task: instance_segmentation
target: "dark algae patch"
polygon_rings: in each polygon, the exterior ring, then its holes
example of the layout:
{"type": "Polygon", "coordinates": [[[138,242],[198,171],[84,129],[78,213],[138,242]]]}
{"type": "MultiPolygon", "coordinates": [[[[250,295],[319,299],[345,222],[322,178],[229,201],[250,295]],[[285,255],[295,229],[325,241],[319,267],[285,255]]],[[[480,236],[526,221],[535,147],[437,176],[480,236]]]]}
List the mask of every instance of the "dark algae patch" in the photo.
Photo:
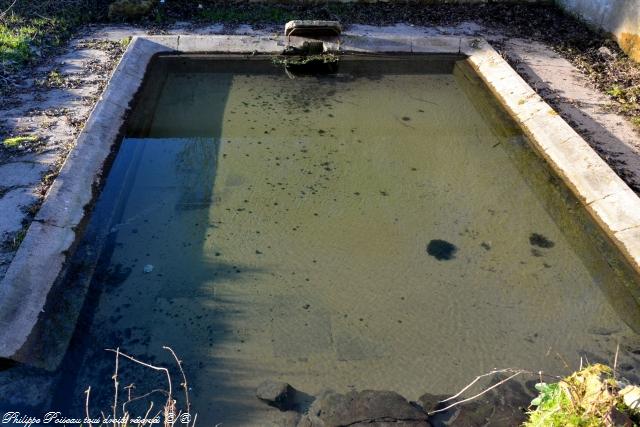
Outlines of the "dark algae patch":
{"type": "Polygon", "coordinates": [[[429,255],[434,257],[438,260],[450,260],[454,258],[457,251],[457,247],[453,244],[447,241],[438,239],[430,240],[426,250],[429,255]]]}
{"type": "Polygon", "coordinates": [[[532,246],[536,246],[542,248],[548,249],[554,247],[555,243],[543,235],[538,233],[532,233],[529,237],[529,241],[532,246]]]}

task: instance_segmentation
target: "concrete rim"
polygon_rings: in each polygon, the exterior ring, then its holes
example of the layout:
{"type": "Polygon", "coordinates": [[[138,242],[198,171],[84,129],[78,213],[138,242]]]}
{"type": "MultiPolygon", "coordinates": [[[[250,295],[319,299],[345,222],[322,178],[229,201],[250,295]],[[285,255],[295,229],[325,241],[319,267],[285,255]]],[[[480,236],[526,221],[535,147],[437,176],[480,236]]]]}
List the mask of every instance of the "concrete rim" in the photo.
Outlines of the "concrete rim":
{"type": "MultiPolygon", "coordinates": [[[[91,114],[38,212],[0,285],[0,358],[10,358],[27,363],[16,355],[29,336],[45,304],[48,293],[62,270],[67,256],[78,236],[76,231],[86,215],[85,209],[94,201],[94,186],[103,176],[103,167],[116,143],[130,104],[143,81],[145,71],[153,56],[160,53],[247,54],[278,54],[287,44],[300,45],[304,39],[296,37],[215,36],[177,35],[134,37],[91,114]]],[[[344,35],[339,41],[325,41],[327,49],[348,53],[388,53],[463,54],[481,78],[528,135],[533,146],[577,197],[604,232],[619,249],[635,271],[640,275],[640,199],[606,163],[506,62],[484,39],[470,37],[365,37],[344,35]]]]}

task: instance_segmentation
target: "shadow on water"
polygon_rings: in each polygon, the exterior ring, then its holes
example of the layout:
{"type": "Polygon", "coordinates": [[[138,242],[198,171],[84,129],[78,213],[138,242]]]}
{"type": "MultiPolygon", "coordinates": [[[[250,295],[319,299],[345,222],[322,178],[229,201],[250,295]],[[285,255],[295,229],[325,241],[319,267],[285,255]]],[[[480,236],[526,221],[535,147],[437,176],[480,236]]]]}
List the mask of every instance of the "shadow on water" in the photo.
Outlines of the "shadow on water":
{"type": "MultiPolygon", "coordinates": [[[[180,375],[164,345],[172,347],[183,361],[200,424],[269,425],[279,414],[256,400],[253,390],[265,377],[304,382],[304,388],[343,382],[399,388],[414,377],[417,391],[427,386],[420,382],[448,368],[429,370],[445,357],[461,357],[446,375],[496,363],[490,348],[515,344],[511,351],[523,358],[538,351],[531,337],[513,339],[523,329],[539,331],[525,321],[537,315],[552,339],[564,340],[554,318],[526,306],[524,290],[557,279],[569,288],[561,263],[552,270],[543,265],[554,246],[564,248],[563,235],[579,258],[561,258],[584,266],[600,286],[621,317],[633,327],[638,308],[607,288],[614,262],[585,245],[584,233],[596,234],[588,227],[576,228],[576,201],[561,191],[547,191],[552,176],[526,144],[521,132],[497,110],[484,105],[469,82],[471,98],[485,122],[506,124],[497,139],[518,171],[495,176],[506,182],[520,173],[561,231],[547,238],[547,230],[528,229],[527,208],[517,205],[505,219],[520,235],[512,246],[509,234],[502,247],[521,249],[523,254],[496,260],[515,270],[494,278],[473,264],[473,259],[497,254],[500,246],[492,241],[503,224],[475,205],[448,196],[447,178],[454,187],[474,177],[448,173],[460,164],[437,162],[451,153],[488,153],[474,145],[472,125],[462,129],[461,144],[454,144],[459,134],[440,127],[449,113],[426,93],[412,93],[416,84],[396,86],[408,93],[380,109],[386,115],[379,117],[365,108],[384,87],[375,81],[385,74],[423,74],[425,61],[380,61],[381,68],[364,73],[365,61],[351,60],[332,78],[310,79],[293,83],[261,76],[260,84],[250,81],[254,73],[283,73],[262,59],[201,60],[173,56],[155,63],[128,124],[127,134],[65,276],[50,296],[44,317],[34,334],[42,344],[24,350],[45,353],[45,365],[58,366],[52,407],[74,417],[84,414],[84,390],[92,388],[91,412],[110,411],[113,395],[114,355],[103,349],[116,347],[146,362],[170,367],[177,391],[180,375]],[[464,218],[464,213],[431,209],[437,204],[488,216],[485,235],[462,239],[455,217],[464,218]],[[371,81],[359,96],[348,96],[354,75],[371,81]],[[494,330],[504,324],[505,312],[515,323],[493,342],[494,330]],[[479,276],[493,293],[459,275],[460,271],[479,276]],[[491,327],[477,330],[490,341],[474,343],[475,325],[485,323],[491,327]],[[470,350],[455,349],[466,331],[470,350]],[[387,357],[385,345],[396,342],[398,350],[387,357]],[[537,264],[520,275],[520,261],[537,264]],[[398,264],[370,270],[371,263],[389,264],[390,258],[398,264]],[[401,284],[393,282],[403,271],[411,272],[401,284]],[[417,232],[422,234],[415,245],[405,245],[417,232]],[[418,113],[434,117],[435,124],[419,118],[418,113]],[[416,193],[438,203],[416,201],[416,193]],[[311,275],[288,277],[305,268],[311,275]],[[368,281],[372,270],[384,275],[368,281]],[[434,324],[447,333],[432,334],[434,324]],[[397,179],[396,187],[388,188],[388,179],[397,179]],[[433,306],[422,313],[423,300],[433,306]],[[509,300],[521,308],[504,308],[509,300]],[[530,316],[521,322],[520,310],[530,316]],[[427,279],[414,278],[420,271],[427,279]]],[[[118,369],[121,388],[134,382],[137,395],[165,385],[161,374],[122,360],[118,369]]],[[[559,316],[572,334],[576,328],[570,314],[559,316]]],[[[450,75],[454,61],[447,62],[434,72],[450,75]]],[[[511,198],[522,187],[505,185],[502,189],[511,198]]],[[[432,389],[454,384],[447,376],[432,389]]],[[[154,395],[157,408],[164,396],[154,395]]],[[[487,131],[484,142],[495,143],[487,131]]]]}
{"type": "MultiPolygon", "coordinates": [[[[179,385],[181,377],[171,356],[162,346],[170,346],[183,361],[186,374],[192,388],[192,400],[198,401],[198,394],[213,395],[196,382],[199,376],[215,379],[217,401],[206,402],[217,409],[197,408],[201,422],[217,421],[206,416],[232,413],[236,422],[252,419],[251,407],[225,396],[246,395],[254,391],[238,391],[232,376],[241,369],[231,358],[215,358],[212,351],[222,343],[240,339],[225,320],[230,316],[247,316],[248,307],[217,293],[216,287],[219,282],[241,287],[249,277],[264,273],[240,262],[234,263],[203,251],[208,233],[219,224],[209,214],[215,199],[213,192],[218,163],[223,113],[233,78],[231,73],[216,73],[215,78],[215,96],[203,97],[179,91],[170,94],[178,108],[160,109],[151,114],[159,97],[175,77],[160,63],[155,66],[132,113],[127,134],[136,138],[124,138],[82,238],[64,274],[49,298],[45,312],[27,346],[22,350],[42,354],[44,364],[57,370],[53,374],[57,379],[51,388],[54,396],[44,411],[53,409],[73,418],[84,415],[84,391],[91,386],[91,414],[110,413],[113,397],[114,354],[104,350],[115,347],[145,362],[171,367],[174,393],[184,403],[179,385]],[[189,122],[189,115],[203,111],[207,111],[207,121],[189,122]]],[[[165,378],[157,372],[120,359],[119,385],[136,384],[135,395],[166,387],[165,378]]],[[[151,395],[157,409],[165,401],[162,393],[151,395]]]]}

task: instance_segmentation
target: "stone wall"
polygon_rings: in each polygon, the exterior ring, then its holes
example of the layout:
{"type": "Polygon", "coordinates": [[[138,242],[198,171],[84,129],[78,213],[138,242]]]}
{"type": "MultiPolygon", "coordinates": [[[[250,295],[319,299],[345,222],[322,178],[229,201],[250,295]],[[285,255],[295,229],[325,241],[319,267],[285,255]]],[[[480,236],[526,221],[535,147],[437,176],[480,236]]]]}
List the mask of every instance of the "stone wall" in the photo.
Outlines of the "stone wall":
{"type": "Polygon", "coordinates": [[[577,16],[588,23],[598,28],[600,28],[612,34],[624,51],[637,61],[640,61],[640,0],[556,0],[557,4],[566,11],[577,16]]]}

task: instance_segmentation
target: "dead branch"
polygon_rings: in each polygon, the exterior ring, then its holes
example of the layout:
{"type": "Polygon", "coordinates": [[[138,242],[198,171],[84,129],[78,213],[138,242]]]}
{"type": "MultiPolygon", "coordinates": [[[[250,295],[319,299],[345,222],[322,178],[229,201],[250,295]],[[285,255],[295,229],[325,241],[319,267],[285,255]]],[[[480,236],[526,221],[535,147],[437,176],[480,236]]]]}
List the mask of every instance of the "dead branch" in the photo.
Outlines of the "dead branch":
{"type": "Polygon", "coordinates": [[[8,8],[1,12],[0,13],[0,20],[3,20],[6,15],[13,7],[16,4],[17,0],[14,0],[8,8]]]}
{"type": "Polygon", "coordinates": [[[89,405],[91,388],[90,385],[87,390],[85,392],[86,396],[85,403],[85,415],[87,419],[88,425],[89,427],[93,427],[93,425],[91,422],[91,418],[89,412],[89,405]]]}
{"type": "Polygon", "coordinates": [[[511,368],[505,368],[507,369],[495,370],[478,376],[471,382],[456,394],[444,400],[439,402],[442,403],[455,399],[461,395],[472,386],[481,379],[485,377],[493,375],[498,373],[511,372],[514,370],[511,368]]]}
{"type": "Polygon", "coordinates": [[[130,397],[126,402],[123,402],[122,407],[123,412],[126,412],[126,406],[130,403],[146,398],[156,393],[161,393],[166,395],[168,394],[166,390],[160,389],[155,389],[151,391],[142,395],[134,397],[130,397]]]}
{"type": "MultiPolygon", "coordinates": [[[[167,368],[155,366],[139,360],[135,358],[124,353],[118,353],[124,357],[136,363],[151,369],[158,371],[164,372],[167,378],[169,388],[168,393],[168,399],[171,399],[172,393],[172,383],[170,374],[167,368]]],[[[112,349],[105,349],[106,351],[115,352],[117,350],[112,349]]]]}
{"type": "Polygon", "coordinates": [[[555,375],[544,374],[542,371],[536,372],[521,369],[509,368],[496,370],[477,376],[476,378],[454,395],[439,402],[440,403],[445,403],[460,397],[463,393],[469,389],[481,379],[493,375],[501,373],[513,373],[512,375],[504,379],[475,395],[453,403],[444,408],[429,412],[428,413],[429,415],[434,413],[443,412],[456,406],[475,399],[481,396],[491,390],[503,384],[519,375],[524,374],[539,376],[541,383],[543,376],[557,380],[561,380],[563,378],[555,375]]]}
{"type": "Polygon", "coordinates": [[[117,380],[119,363],[119,346],[114,353],[116,353],[115,362],[115,369],[114,374],[112,378],[114,382],[114,401],[112,409],[113,409],[113,421],[114,427],[117,427],[116,419],[117,417],[118,390],[118,386],[119,384],[117,380]]]}
{"type": "Polygon", "coordinates": [[[181,373],[183,380],[181,384],[184,389],[185,395],[186,412],[189,413],[190,411],[190,404],[187,379],[182,366],[182,361],[178,359],[174,351],[169,347],[163,345],[163,348],[171,353],[177,364],[181,373]]]}
{"type": "Polygon", "coordinates": [[[618,342],[616,349],[613,366],[613,375],[614,381],[616,378],[616,371],[617,367],[618,359],[620,345],[618,342]]]}
{"type": "MultiPolygon", "coordinates": [[[[525,371],[518,371],[512,375],[502,380],[488,388],[477,394],[468,398],[455,402],[449,405],[444,408],[429,412],[428,411],[428,415],[435,414],[433,413],[443,412],[456,406],[467,402],[475,399],[483,395],[493,389],[503,384],[521,374],[526,373],[525,371]]],[[[477,378],[474,382],[478,379],[477,378]]]]}

